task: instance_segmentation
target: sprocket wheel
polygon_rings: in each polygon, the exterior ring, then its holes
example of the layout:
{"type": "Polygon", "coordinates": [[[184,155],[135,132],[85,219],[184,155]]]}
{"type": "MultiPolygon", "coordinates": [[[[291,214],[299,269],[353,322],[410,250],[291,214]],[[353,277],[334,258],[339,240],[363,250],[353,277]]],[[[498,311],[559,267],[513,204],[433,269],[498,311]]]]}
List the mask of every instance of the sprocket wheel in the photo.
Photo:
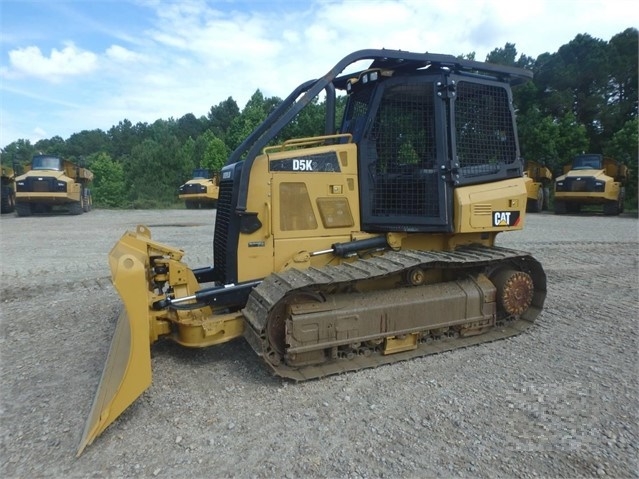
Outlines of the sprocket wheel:
{"type": "Polygon", "coordinates": [[[508,269],[504,269],[496,273],[491,279],[497,289],[497,299],[499,304],[505,313],[512,316],[521,316],[531,305],[534,293],[534,284],[531,276],[525,272],[512,270],[508,269]]]}

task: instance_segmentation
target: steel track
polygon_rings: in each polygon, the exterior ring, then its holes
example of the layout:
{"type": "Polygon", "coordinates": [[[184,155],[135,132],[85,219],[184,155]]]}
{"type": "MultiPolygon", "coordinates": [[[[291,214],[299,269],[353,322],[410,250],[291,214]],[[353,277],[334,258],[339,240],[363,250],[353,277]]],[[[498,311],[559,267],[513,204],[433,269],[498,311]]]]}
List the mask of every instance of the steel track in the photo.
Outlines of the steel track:
{"type": "Polygon", "coordinates": [[[527,253],[499,247],[470,246],[451,251],[422,251],[412,250],[394,251],[349,263],[320,268],[294,269],[272,274],[252,291],[243,312],[246,319],[245,337],[256,353],[263,357],[277,375],[299,381],[307,380],[344,372],[368,368],[506,338],[520,333],[530,327],[542,309],[546,291],[546,278],[540,263],[527,253]],[[268,340],[267,325],[271,311],[290,294],[305,291],[324,292],[355,284],[360,281],[382,279],[418,267],[424,270],[435,269],[453,269],[486,270],[505,264],[532,275],[535,291],[532,304],[523,317],[502,318],[492,329],[480,335],[419,343],[417,349],[386,355],[376,352],[368,356],[357,355],[351,359],[341,358],[310,366],[290,367],[278,358],[272,360],[273,352],[268,340]]]}

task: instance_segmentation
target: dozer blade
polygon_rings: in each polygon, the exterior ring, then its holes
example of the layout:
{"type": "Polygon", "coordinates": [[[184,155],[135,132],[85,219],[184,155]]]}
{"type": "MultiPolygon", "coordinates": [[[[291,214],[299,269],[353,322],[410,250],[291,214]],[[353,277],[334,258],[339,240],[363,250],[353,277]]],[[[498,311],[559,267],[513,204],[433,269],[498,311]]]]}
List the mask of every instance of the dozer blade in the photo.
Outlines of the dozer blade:
{"type": "Polygon", "coordinates": [[[77,454],[79,457],[87,445],[91,444],[95,438],[99,435],[131,404],[151,385],[151,369],[150,348],[148,342],[148,335],[142,336],[146,344],[135,345],[135,338],[139,338],[142,333],[137,333],[124,309],[118,320],[105,367],[95,396],[90,414],[87,421],[77,454]]]}
{"type": "Polygon", "coordinates": [[[146,269],[148,262],[148,249],[151,242],[148,230],[138,227],[138,234],[126,233],[112,250],[109,257],[113,283],[125,305],[119,317],[106,362],[78,450],[77,457],[99,435],[137,398],[150,386],[152,378],[150,344],[150,330],[148,314],[148,293],[146,277],[146,269]]]}

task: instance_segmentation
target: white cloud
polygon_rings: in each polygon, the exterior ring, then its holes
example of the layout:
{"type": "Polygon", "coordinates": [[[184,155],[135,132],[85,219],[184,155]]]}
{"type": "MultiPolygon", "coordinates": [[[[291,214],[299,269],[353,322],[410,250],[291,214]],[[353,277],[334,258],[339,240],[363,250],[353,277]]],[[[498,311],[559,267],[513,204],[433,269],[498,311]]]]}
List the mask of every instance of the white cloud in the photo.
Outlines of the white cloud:
{"type": "MultiPolygon", "coordinates": [[[[1,91],[10,93],[15,103],[14,117],[24,117],[25,101],[31,96],[33,123],[21,125],[21,131],[32,133],[34,124],[43,126],[52,135],[68,136],[84,129],[107,129],[126,118],[134,123],[181,117],[186,114],[206,115],[211,107],[231,96],[242,108],[257,88],[266,96],[286,97],[294,87],[309,79],[319,77],[346,55],[359,49],[380,48],[459,55],[475,51],[479,61],[495,48],[502,48],[506,42],[515,43],[517,51],[535,58],[546,51],[553,52],[582,32],[607,40],[632,24],[622,12],[632,2],[621,0],[565,0],[538,0],[513,7],[512,0],[311,0],[305,3],[188,1],[171,2],[154,0],[136,4],[145,6],[144,28],[131,28],[133,22],[118,24],[116,28],[90,16],[91,9],[76,8],[73,3],[63,4],[90,25],[90,32],[100,32],[100,44],[91,43],[92,37],[77,37],[65,32],[76,43],[63,43],[53,35],[51,43],[64,48],[42,54],[42,45],[33,43],[10,51],[8,64],[0,65],[0,77],[8,79],[0,87],[1,91]],[[56,121],[48,125],[40,121],[40,110],[49,108],[56,121]],[[40,78],[59,80],[55,89],[48,90],[40,78]],[[60,101],[60,107],[52,107],[55,101],[60,101]]],[[[2,133],[2,143],[12,141],[11,135],[2,133]]]]}
{"type": "Polygon", "coordinates": [[[105,51],[107,58],[120,63],[129,63],[144,60],[144,56],[137,53],[131,50],[125,48],[118,45],[113,45],[105,51]]]}
{"type": "Polygon", "coordinates": [[[91,52],[79,49],[69,41],[62,50],[52,49],[49,57],[44,56],[36,45],[10,51],[9,56],[11,67],[10,73],[20,76],[34,76],[53,81],[59,81],[61,77],[80,75],[94,71],[97,66],[97,55],[91,52]]]}

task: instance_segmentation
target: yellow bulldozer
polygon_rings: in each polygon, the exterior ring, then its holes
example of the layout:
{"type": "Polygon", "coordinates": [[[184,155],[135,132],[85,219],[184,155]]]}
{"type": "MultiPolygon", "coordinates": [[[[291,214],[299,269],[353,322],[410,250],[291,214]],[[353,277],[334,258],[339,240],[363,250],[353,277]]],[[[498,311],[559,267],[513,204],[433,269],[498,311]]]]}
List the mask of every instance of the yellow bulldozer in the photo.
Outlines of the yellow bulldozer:
{"type": "Polygon", "coordinates": [[[178,189],[180,199],[184,201],[187,209],[216,208],[219,195],[219,174],[215,173],[211,173],[209,169],[203,168],[197,168],[193,170],[192,178],[182,185],[178,189]]]}
{"type": "Polygon", "coordinates": [[[527,179],[526,183],[527,193],[527,212],[539,212],[549,209],[550,187],[552,179],[552,173],[550,169],[544,165],[538,162],[529,160],[525,162],[525,169],[524,174],[527,179]]]}
{"type": "Polygon", "coordinates": [[[15,208],[17,216],[30,216],[35,213],[50,213],[56,208],[64,208],[72,215],[79,215],[92,209],[92,195],[89,186],[93,179],[93,172],[72,162],[53,155],[38,154],[33,156],[31,163],[25,167],[25,172],[16,178],[16,204],[15,208]]]}
{"type": "Polygon", "coordinates": [[[149,229],[142,225],[125,233],[109,254],[113,283],[125,305],[116,325],[113,341],[79,447],[78,455],[151,385],[151,345],[167,338],[187,347],[201,348],[244,337],[274,375],[299,381],[368,368],[512,336],[531,326],[542,309],[546,294],[546,278],[541,264],[528,253],[495,245],[498,234],[524,228],[527,198],[523,164],[519,151],[511,86],[529,80],[533,73],[517,68],[459,59],[453,56],[381,49],[357,51],[345,57],[322,77],[300,84],[230,156],[220,174],[220,190],[213,243],[214,265],[192,269],[182,260],[184,251],[153,240],[149,229]],[[319,95],[325,95],[326,135],[273,142],[283,129],[319,95]],[[346,94],[345,114],[336,129],[336,91],[346,94]]]}

